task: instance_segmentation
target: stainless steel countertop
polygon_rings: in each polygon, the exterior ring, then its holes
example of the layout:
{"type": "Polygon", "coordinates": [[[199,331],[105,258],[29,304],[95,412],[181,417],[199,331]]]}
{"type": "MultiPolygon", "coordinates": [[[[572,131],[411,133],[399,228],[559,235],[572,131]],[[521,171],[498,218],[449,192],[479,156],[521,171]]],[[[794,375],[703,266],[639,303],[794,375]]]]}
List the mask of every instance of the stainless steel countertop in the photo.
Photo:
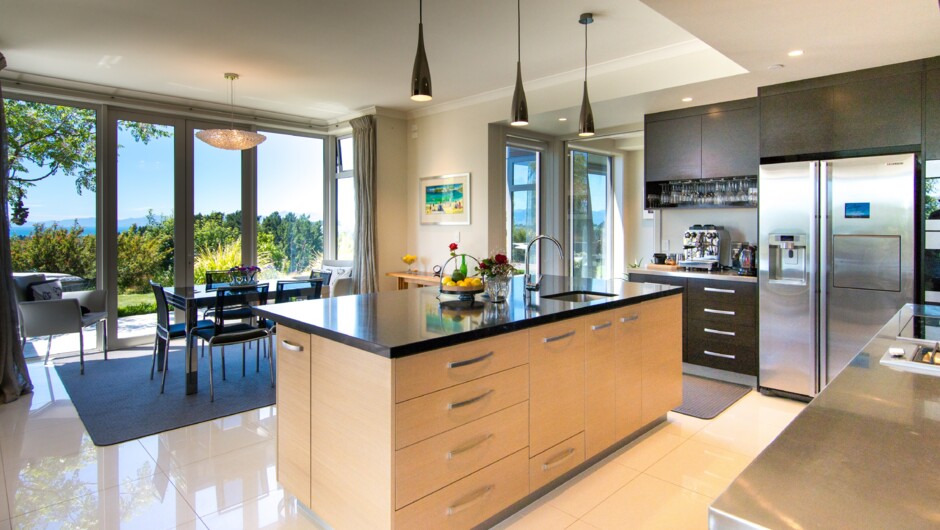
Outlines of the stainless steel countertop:
{"type": "Polygon", "coordinates": [[[757,276],[740,276],[734,271],[719,271],[711,272],[679,269],[675,271],[658,270],[654,269],[637,268],[628,270],[628,274],[632,273],[678,277],[692,278],[714,280],[743,282],[748,283],[757,283],[757,276]]]}
{"type": "Polygon", "coordinates": [[[863,528],[940,528],[940,378],[897,371],[880,365],[879,361],[889,346],[895,345],[897,332],[914,314],[936,313],[938,309],[907,304],[895,315],[849,364],[737,478],[709,508],[709,528],[714,529],[796,528],[801,529],[863,528]]]}

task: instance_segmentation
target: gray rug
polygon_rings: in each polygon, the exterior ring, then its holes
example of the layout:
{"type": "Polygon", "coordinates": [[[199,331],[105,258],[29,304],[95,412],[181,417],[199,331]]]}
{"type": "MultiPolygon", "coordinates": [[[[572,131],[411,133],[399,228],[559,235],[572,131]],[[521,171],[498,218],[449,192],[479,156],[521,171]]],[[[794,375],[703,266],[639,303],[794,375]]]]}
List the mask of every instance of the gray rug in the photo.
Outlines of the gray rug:
{"type": "Polygon", "coordinates": [[[702,419],[712,419],[736,402],[750,391],[751,387],[684,374],[683,379],[683,404],[672,411],[702,419]]]}
{"type": "Polygon", "coordinates": [[[242,377],[241,346],[226,348],[226,381],[222,381],[220,356],[216,347],[215,359],[215,401],[209,402],[208,356],[199,360],[199,394],[185,395],[183,353],[180,341],[174,341],[170,353],[170,365],[164,394],[160,394],[161,372],[155,372],[154,380],[150,380],[151,357],[149,348],[134,350],[131,356],[118,357],[126,352],[117,352],[105,362],[99,353],[92,355],[96,360],[89,361],[86,354],[85,375],[80,375],[77,357],[55,367],[87,431],[96,445],[106,446],[274,404],[276,390],[271,387],[267,359],[261,358],[260,374],[255,372],[255,350],[250,348],[246,355],[246,376],[242,377]]]}

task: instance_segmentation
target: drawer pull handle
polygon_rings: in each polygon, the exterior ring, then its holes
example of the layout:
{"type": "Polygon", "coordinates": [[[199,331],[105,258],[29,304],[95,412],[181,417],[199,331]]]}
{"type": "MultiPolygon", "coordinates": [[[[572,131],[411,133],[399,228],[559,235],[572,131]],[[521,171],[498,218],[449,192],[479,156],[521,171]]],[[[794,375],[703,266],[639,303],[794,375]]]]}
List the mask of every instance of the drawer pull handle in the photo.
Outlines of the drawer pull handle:
{"type": "Polygon", "coordinates": [[[632,316],[621,317],[620,321],[623,323],[634,321],[638,320],[639,316],[640,315],[630,315],[632,316]]]}
{"type": "Polygon", "coordinates": [[[458,513],[483,500],[494,488],[491,484],[475,491],[459,500],[457,504],[448,507],[446,511],[447,515],[450,516],[458,513]]]}
{"type": "Polygon", "coordinates": [[[559,455],[542,464],[542,471],[547,471],[559,465],[569,458],[574,455],[575,449],[574,447],[568,449],[559,455]]]}
{"type": "Polygon", "coordinates": [[[551,337],[547,337],[543,338],[543,343],[548,343],[558,341],[575,335],[577,331],[573,330],[558,336],[551,337]]]}
{"type": "Polygon", "coordinates": [[[479,401],[485,398],[494,392],[494,390],[490,389],[481,394],[480,395],[463,401],[450,403],[447,405],[447,409],[450,410],[470,405],[479,401]]]}
{"type": "Polygon", "coordinates": [[[726,315],[734,316],[736,314],[735,311],[720,310],[708,308],[704,308],[704,312],[707,313],[726,315]]]}
{"type": "Polygon", "coordinates": [[[608,328],[613,324],[609,321],[602,324],[594,325],[591,326],[592,331],[597,331],[608,328]]]}
{"type": "Polygon", "coordinates": [[[481,362],[493,356],[494,352],[490,351],[477,357],[465,360],[448,362],[446,367],[449,369],[462,367],[470,365],[481,362]]]}
{"type": "Polygon", "coordinates": [[[704,332],[709,333],[723,335],[728,336],[732,336],[732,337],[736,336],[736,332],[725,331],[712,329],[708,328],[704,328],[704,332]]]}
{"type": "Polygon", "coordinates": [[[713,352],[707,350],[703,350],[703,353],[706,355],[723,358],[729,359],[733,359],[737,358],[734,355],[724,354],[713,352]]]}
{"type": "Polygon", "coordinates": [[[709,292],[721,293],[730,294],[735,294],[736,291],[733,289],[711,288],[713,287],[704,287],[704,291],[709,292]]]}
{"type": "Polygon", "coordinates": [[[493,434],[486,434],[477,439],[451,450],[447,454],[447,460],[452,460],[455,456],[475,448],[486,442],[494,436],[493,434]]]}
{"type": "Polygon", "coordinates": [[[287,350],[297,352],[303,351],[303,347],[301,345],[297,345],[290,342],[282,339],[281,342],[282,346],[287,350]]]}

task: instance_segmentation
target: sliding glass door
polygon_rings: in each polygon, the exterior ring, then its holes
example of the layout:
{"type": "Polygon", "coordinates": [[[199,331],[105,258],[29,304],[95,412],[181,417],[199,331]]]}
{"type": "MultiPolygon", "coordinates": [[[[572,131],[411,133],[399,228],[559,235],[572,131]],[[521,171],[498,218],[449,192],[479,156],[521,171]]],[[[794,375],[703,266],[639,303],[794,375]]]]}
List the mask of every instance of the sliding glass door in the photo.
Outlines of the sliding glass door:
{"type": "Polygon", "coordinates": [[[586,278],[609,278],[611,273],[612,238],[611,233],[611,165],[610,156],[577,150],[570,150],[570,217],[571,266],[572,276],[586,278]]]}
{"type": "MultiPolygon", "coordinates": [[[[518,268],[523,268],[526,244],[539,233],[539,183],[541,150],[533,148],[513,145],[507,145],[506,150],[506,175],[508,190],[507,204],[508,230],[509,235],[507,245],[511,262],[518,268]]],[[[539,261],[537,257],[531,258],[533,270],[537,270],[539,261]]]]}
{"type": "Polygon", "coordinates": [[[206,271],[226,270],[242,264],[242,192],[243,188],[242,169],[243,152],[216,148],[195,138],[195,133],[202,129],[194,129],[192,138],[193,166],[193,281],[197,286],[206,283],[206,271]]]}

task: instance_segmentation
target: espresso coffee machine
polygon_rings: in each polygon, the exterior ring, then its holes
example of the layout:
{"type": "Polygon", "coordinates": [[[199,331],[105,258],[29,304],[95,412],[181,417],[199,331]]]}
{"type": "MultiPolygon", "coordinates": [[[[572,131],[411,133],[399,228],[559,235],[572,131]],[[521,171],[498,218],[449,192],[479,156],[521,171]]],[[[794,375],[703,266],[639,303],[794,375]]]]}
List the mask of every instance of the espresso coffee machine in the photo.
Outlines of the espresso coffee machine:
{"type": "Polygon", "coordinates": [[[745,276],[756,276],[757,272],[757,247],[746,242],[733,242],[731,252],[731,265],[732,269],[736,270],[738,275],[745,276]]]}
{"type": "Polygon", "coordinates": [[[730,256],[731,243],[728,231],[721,226],[707,225],[693,225],[683,234],[683,251],[680,259],[677,264],[681,267],[712,270],[723,266],[727,267],[731,265],[730,256]]]}

